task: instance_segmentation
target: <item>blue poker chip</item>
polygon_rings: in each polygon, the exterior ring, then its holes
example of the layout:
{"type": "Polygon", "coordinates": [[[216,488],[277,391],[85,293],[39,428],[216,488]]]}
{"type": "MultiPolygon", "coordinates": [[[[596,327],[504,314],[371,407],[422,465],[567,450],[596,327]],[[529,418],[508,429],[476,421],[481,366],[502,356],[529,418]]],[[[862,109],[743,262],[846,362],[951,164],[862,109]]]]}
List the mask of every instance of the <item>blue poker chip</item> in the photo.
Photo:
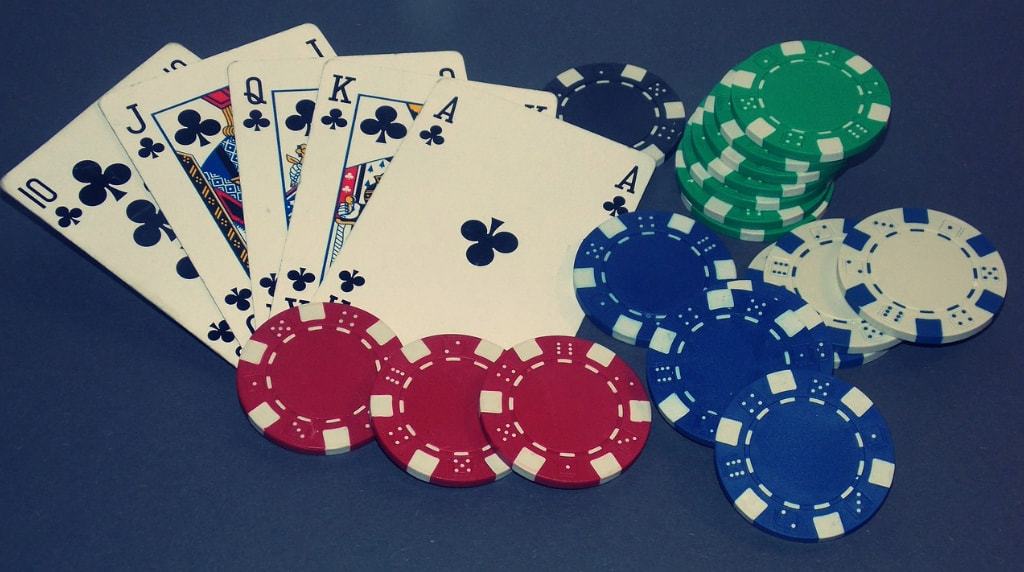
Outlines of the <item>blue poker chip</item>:
{"type": "Polygon", "coordinates": [[[720,415],[736,392],[758,377],[779,369],[797,368],[829,373],[833,370],[833,352],[818,314],[795,295],[783,289],[751,280],[735,280],[700,294],[663,321],[652,337],[647,356],[647,378],[650,395],[663,417],[685,436],[703,445],[713,446],[720,415]]]}
{"type": "Polygon", "coordinates": [[[736,265],[721,240],[703,225],[684,215],[665,211],[639,211],[608,219],[585,237],[575,256],[573,279],[576,297],[585,313],[601,330],[619,340],[633,345],[646,346],[661,321],[674,310],[714,282],[736,279],[736,265]]]}
{"type": "Polygon", "coordinates": [[[646,153],[660,165],[667,154],[675,150],[685,126],[685,108],[676,92],[659,76],[639,66],[615,63],[595,63],[568,69],[549,82],[544,89],[555,94],[558,98],[557,117],[567,122],[646,153]]]}
{"type": "Polygon", "coordinates": [[[739,513],[760,529],[786,539],[807,542],[816,542],[839,537],[854,531],[875,515],[886,498],[893,480],[895,464],[893,440],[885,420],[862,391],[831,375],[805,370],[781,370],[766,374],[740,390],[723,411],[716,433],[715,450],[716,471],[723,490],[739,513]]]}

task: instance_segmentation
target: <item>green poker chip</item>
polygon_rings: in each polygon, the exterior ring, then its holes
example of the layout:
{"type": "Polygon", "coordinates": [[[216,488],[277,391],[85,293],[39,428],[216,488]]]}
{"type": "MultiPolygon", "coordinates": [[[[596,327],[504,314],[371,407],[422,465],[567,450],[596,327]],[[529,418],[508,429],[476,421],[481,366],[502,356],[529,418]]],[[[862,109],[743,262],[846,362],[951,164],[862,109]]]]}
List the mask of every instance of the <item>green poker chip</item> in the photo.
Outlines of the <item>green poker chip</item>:
{"type": "MultiPolygon", "coordinates": [[[[791,204],[805,201],[807,195],[821,194],[827,186],[829,179],[818,179],[808,183],[775,183],[765,182],[746,175],[732,168],[718,156],[710,146],[703,128],[695,125],[693,129],[688,129],[690,140],[688,144],[693,146],[693,156],[703,166],[707,173],[713,180],[733,193],[750,197],[770,197],[778,200],[787,199],[797,199],[785,201],[791,204]]],[[[704,175],[694,174],[695,180],[703,186],[704,175]]]]}
{"type": "Polygon", "coordinates": [[[843,166],[843,162],[829,163],[802,160],[776,153],[760,146],[750,140],[743,128],[736,120],[731,102],[731,84],[733,72],[729,71],[715,86],[708,97],[707,111],[714,110],[714,117],[718,130],[707,129],[709,139],[715,147],[722,145],[732,146],[736,151],[750,161],[767,169],[799,173],[810,172],[819,172],[822,178],[831,177],[843,166]]]}
{"type": "MultiPolygon", "coordinates": [[[[783,185],[809,184],[826,180],[828,173],[814,170],[798,171],[779,169],[763,165],[739,151],[725,140],[720,131],[714,110],[704,106],[707,104],[714,105],[715,98],[710,96],[704,100],[690,119],[690,123],[699,124],[703,132],[703,140],[715,158],[709,166],[717,173],[728,173],[737,172],[757,181],[783,185]]],[[[755,153],[767,153],[763,149],[757,147],[755,153]]],[[[721,176],[715,176],[721,180],[721,176]]]]}
{"type": "Polygon", "coordinates": [[[692,129],[686,129],[676,156],[677,178],[681,187],[681,192],[707,216],[727,226],[768,229],[789,226],[803,219],[819,205],[825,198],[828,187],[824,187],[820,192],[807,196],[782,199],[775,197],[757,197],[736,192],[716,181],[708,174],[706,168],[696,157],[692,143],[692,129]]]}
{"type": "MultiPolygon", "coordinates": [[[[772,229],[749,228],[740,226],[732,226],[721,223],[705,215],[693,204],[689,200],[685,193],[680,194],[682,201],[694,219],[704,224],[719,234],[744,241],[757,242],[770,242],[775,241],[792,230],[802,225],[815,220],[822,216],[828,205],[828,199],[822,202],[816,210],[806,217],[793,225],[772,229]]],[[[828,198],[831,198],[833,183],[829,187],[828,198]]]]}
{"type": "Polygon", "coordinates": [[[845,48],[824,42],[789,41],[764,48],[732,69],[730,102],[737,121],[750,140],[766,149],[786,157],[821,163],[841,161],[864,151],[876,141],[887,125],[891,108],[891,94],[883,77],[866,59],[845,48]]]}
{"type": "MultiPolygon", "coordinates": [[[[801,207],[792,207],[776,210],[761,210],[753,209],[731,203],[718,196],[711,195],[697,184],[691,177],[678,177],[681,193],[704,215],[726,226],[741,228],[762,229],[766,230],[792,226],[807,217],[807,211],[801,207]]],[[[832,196],[830,192],[818,202],[827,200],[832,196]]],[[[814,204],[815,210],[820,205],[814,204]]]]}

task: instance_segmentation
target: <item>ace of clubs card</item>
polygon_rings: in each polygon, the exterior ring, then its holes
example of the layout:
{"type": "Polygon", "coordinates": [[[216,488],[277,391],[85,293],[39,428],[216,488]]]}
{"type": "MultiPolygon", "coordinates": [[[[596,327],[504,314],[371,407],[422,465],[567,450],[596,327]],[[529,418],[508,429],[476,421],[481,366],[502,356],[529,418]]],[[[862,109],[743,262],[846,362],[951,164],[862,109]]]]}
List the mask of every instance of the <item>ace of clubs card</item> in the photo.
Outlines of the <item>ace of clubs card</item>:
{"type": "Polygon", "coordinates": [[[656,165],[648,155],[493,96],[468,82],[440,80],[425,102],[405,144],[395,156],[348,244],[340,253],[313,299],[351,303],[377,315],[406,342],[441,333],[461,333],[480,337],[506,347],[540,335],[575,335],[583,319],[572,285],[572,262],[583,237],[607,218],[635,209],[656,165]]]}
{"type": "Polygon", "coordinates": [[[244,345],[252,330],[252,298],[248,270],[241,188],[239,183],[235,132],[227,74],[228,65],[235,60],[249,58],[329,57],[334,53],[316,26],[305,24],[207,59],[172,78],[159,78],[109,93],[99,101],[104,114],[162,209],[239,343],[244,345]]]}
{"type": "MultiPolygon", "coordinates": [[[[412,134],[410,128],[424,100],[438,80],[438,74],[422,74],[404,70],[380,68],[369,62],[338,58],[325,64],[316,106],[321,120],[314,124],[309,140],[302,178],[281,261],[271,314],[308,301],[350,235],[355,233],[356,224],[395,153],[412,134]]],[[[476,84],[479,89],[533,110],[554,115],[556,99],[552,93],[490,84],[476,84]]]]}

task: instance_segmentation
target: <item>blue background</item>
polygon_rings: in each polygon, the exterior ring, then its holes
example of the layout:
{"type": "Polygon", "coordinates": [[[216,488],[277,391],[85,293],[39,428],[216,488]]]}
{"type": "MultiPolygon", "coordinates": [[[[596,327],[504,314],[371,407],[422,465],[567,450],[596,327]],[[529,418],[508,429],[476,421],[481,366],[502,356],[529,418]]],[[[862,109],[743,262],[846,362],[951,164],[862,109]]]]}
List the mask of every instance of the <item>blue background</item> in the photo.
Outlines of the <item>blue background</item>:
{"type": "MultiPolygon", "coordinates": [[[[867,392],[887,419],[896,442],[896,479],[886,504],[863,529],[841,540],[809,546],[780,540],[751,527],[727,502],[715,477],[712,449],[695,445],[656,417],[646,449],[631,470],[604,486],[582,491],[550,490],[514,475],[490,486],[457,491],[424,484],[399,471],[375,444],[342,457],[314,458],[293,454],[268,442],[250,427],[236,401],[234,369],[5,196],[0,208],[0,360],[0,555],[8,569],[382,568],[521,569],[1010,569],[1024,561],[1022,388],[1021,201],[1024,84],[1020,2],[514,2],[380,2],[248,2],[245,10],[226,2],[94,3],[18,2],[6,7],[0,37],[3,133],[0,172],[7,172],[164,43],[177,41],[204,57],[304,22],[317,23],[340,55],[450,49],[463,53],[471,79],[539,89],[567,67],[598,61],[622,61],[649,68],[674,86],[690,112],[730,67],[765,45],[792,39],[822,39],[857,51],[880,69],[894,94],[892,120],[885,142],[872,157],[840,176],[828,216],[858,218],[892,207],[921,206],[953,213],[981,229],[1001,251],[1010,275],[1006,306],[992,326],[972,340],[946,347],[900,346],[875,363],[839,375],[867,392]]],[[[658,169],[641,206],[683,211],[670,165],[658,169]]],[[[614,341],[585,323],[580,335],[606,344],[643,374],[644,352],[614,341]]],[[[761,245],[727,240],[738,264],[744,267],[761,245]]]]}

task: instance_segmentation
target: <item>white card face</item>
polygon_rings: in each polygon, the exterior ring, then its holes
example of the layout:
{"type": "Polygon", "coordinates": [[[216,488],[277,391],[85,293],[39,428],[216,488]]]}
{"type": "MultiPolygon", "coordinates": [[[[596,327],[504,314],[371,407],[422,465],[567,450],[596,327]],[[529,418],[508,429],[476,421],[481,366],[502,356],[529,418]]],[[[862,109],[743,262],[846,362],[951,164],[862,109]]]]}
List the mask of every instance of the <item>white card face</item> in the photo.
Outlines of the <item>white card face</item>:
{"type": "MultiPolygon", "coordinates": [[[[313,126],[309,140],[303,175],[280,266],[272,310],[272,314],[309,300],[354,229],[355,225],[397,149],[414,135],[410,128],[425,98],[438,80],[437,76],[374,67],[339,59],[325,65],[317,102],[318,114],[327,119],[313,126]]],[[[551,93],[478,83],[479,88],[533,110],[554,114],[556,99],[551,93]]]]}
{"type": "Polygon", "coordinates": [[[171,78],[159,78],[109,93],[100,100],[101,109],[162,209],[239,343],[244,345],[251,333],[252,301],[248,271],[241,189],[238,173],[234,123],[228,86],[227,67],[233,60],[249,58],[292,58],[334,54],[316,26],[306,24],[210,58],[171,78]]]}
{"type": "MultiPolygon", "coordinates": [[[[315,113],[315,101],[325,60],[314,58],[302,60],[252,60],[236,62],[229,67],[229,84],[234,114],[241,122],[236,134],[240,176],[244,193],[244,220],[254,308],[253,326],[257,327],[268,318],[291,214],[296,198],[310,130],[322,118],[315,113]]],[[[463,57],[457,51],[431,52],[340,57],[335,60],[381,65],[439,76],[465,77],[463,57]]]]}
{"type": "Polygon", "coordinates": [[[333,264],[313,299],[349,302],[379,316],[405,342],[440,333],[466,333],[509,347],[529,338],[544,335],[575,335],[584,317],[572,288],[572,262],[584,236],[608,217],[635,209],[656,165],[646,154],[494,97],[469,82],[440,80],[426,101],[404,145],[395,156],[354,233],[333,264]]]}
{"type": "MultiPolygon", "coordinates": [[[[236,364],[239,345],[178,241],[175,234],[101,112],[98,103],[94,103],[46,143],[4,177],[0,184],[8,194],[151,302],[230,363],[236,364]]],[[[168,44],[118,84],[126,85],[190,65],[200,59],[179,44],[168,44]]]]}

